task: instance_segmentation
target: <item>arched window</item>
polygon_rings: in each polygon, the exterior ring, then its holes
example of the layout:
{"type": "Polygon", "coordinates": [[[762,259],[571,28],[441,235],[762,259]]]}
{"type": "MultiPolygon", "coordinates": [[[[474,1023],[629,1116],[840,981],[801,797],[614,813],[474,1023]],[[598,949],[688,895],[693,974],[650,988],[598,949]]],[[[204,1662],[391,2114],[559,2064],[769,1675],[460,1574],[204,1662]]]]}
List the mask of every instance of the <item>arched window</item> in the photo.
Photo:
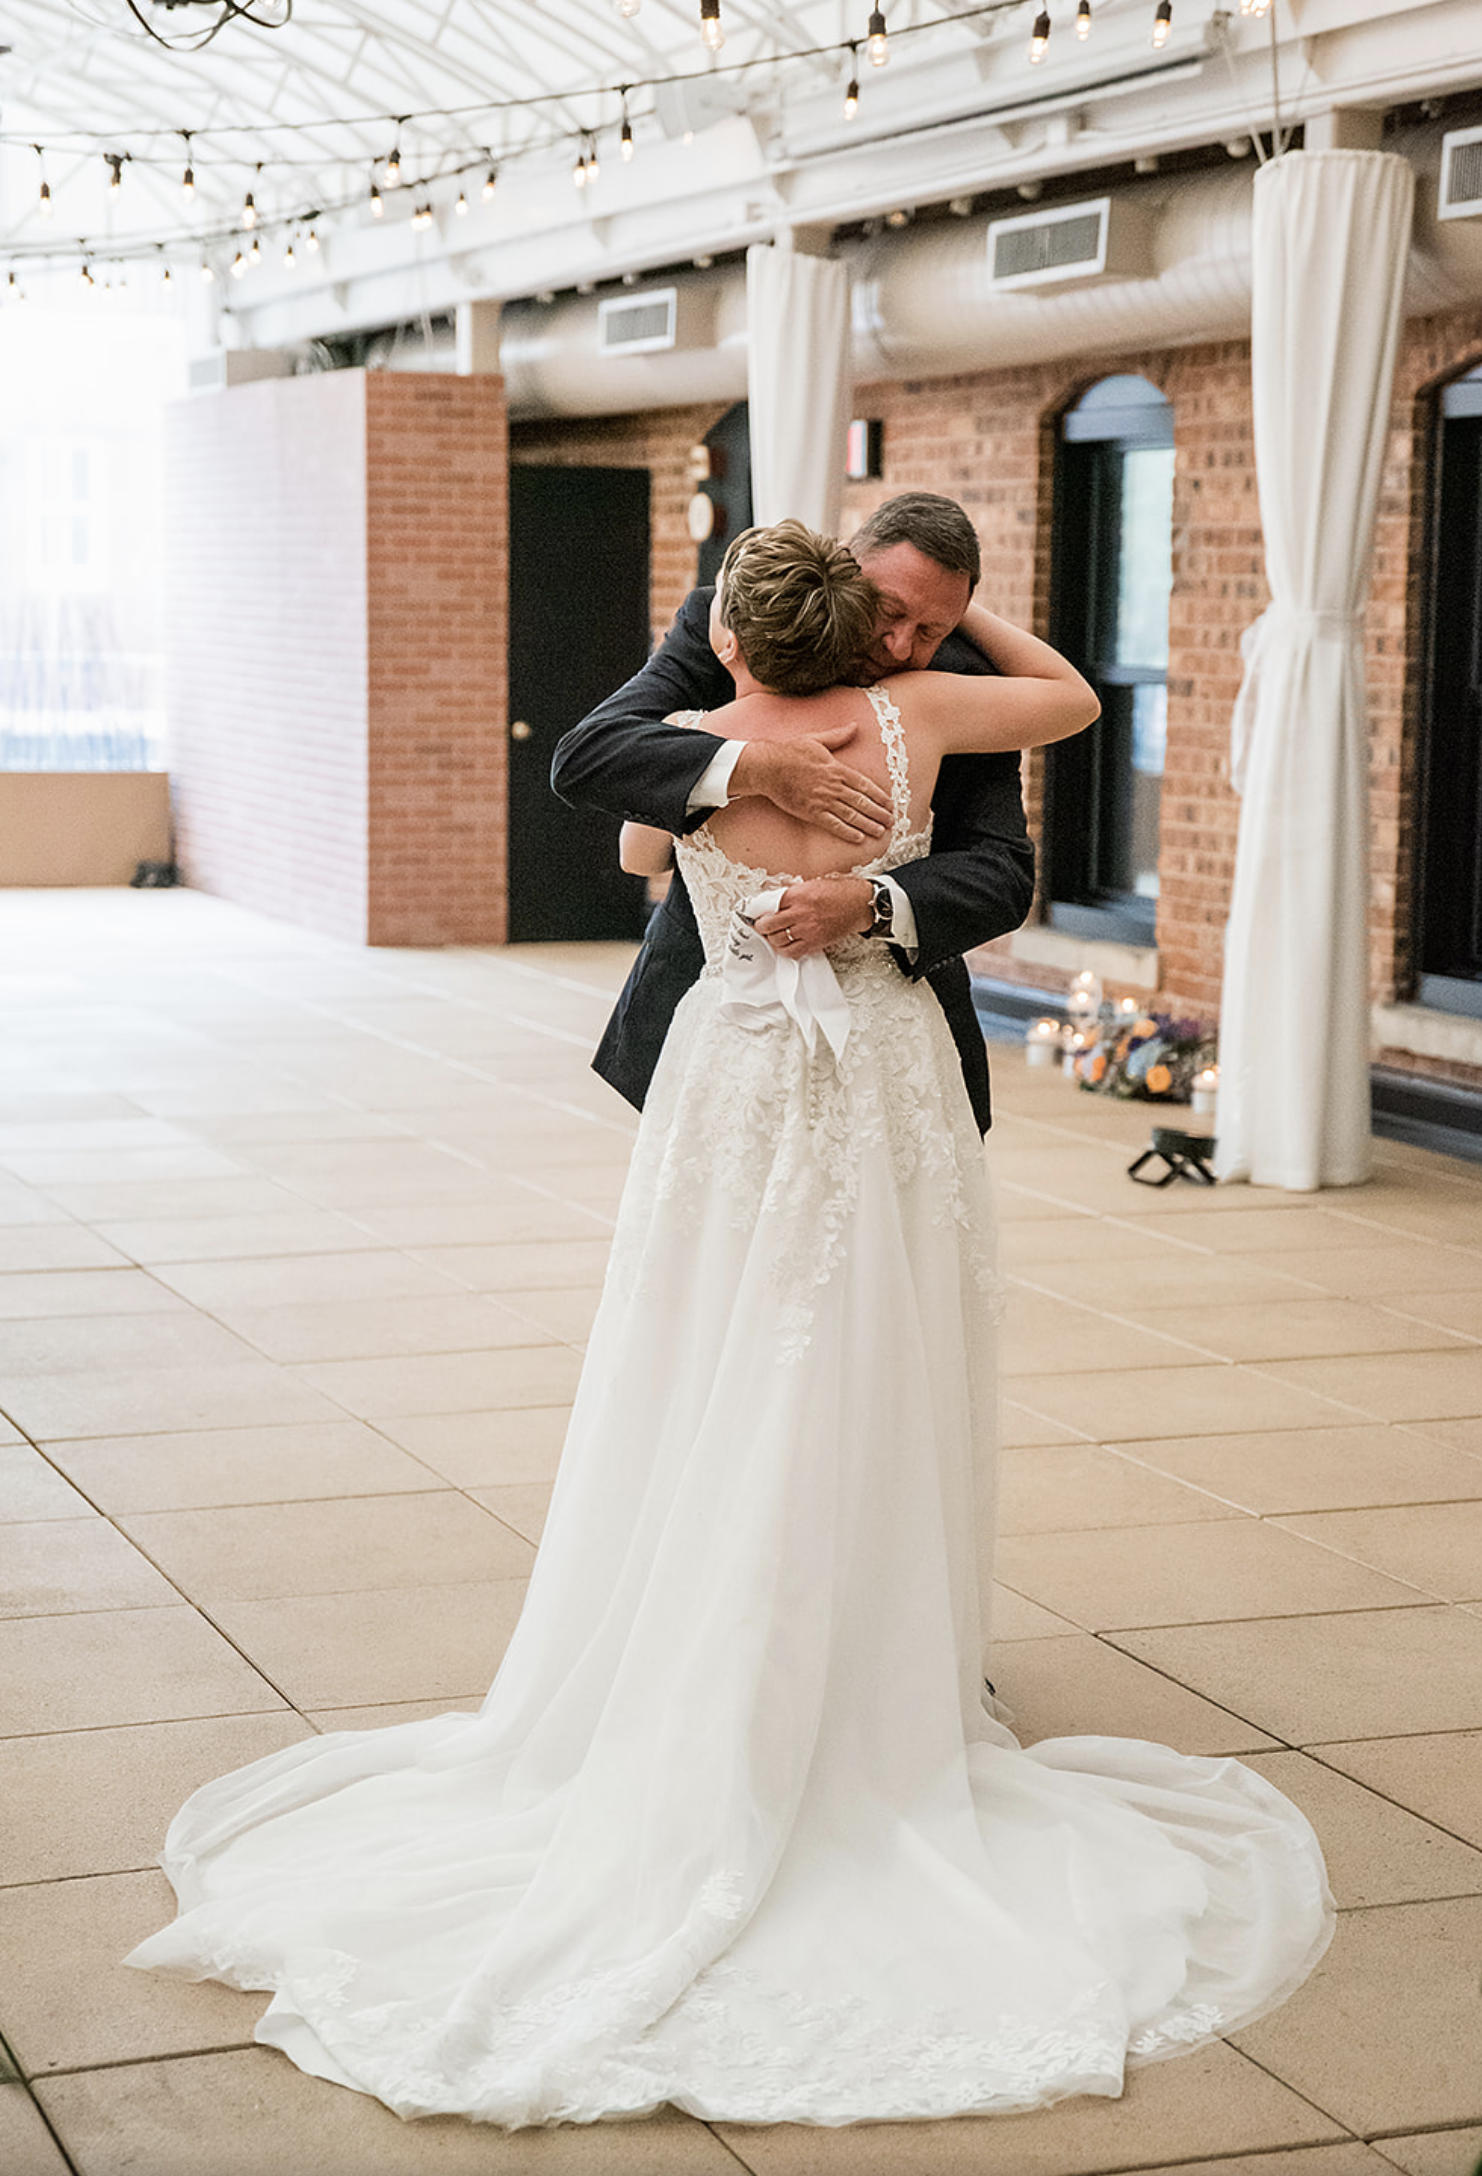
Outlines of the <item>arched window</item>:
{"type": "Polygon", "coordinates": [[[1154,941],[1158,882],[1159,798],[1164,763],[1169,600],[1172,580],[1173,410],[1153,385],[1139,376],[1115,375],[1093,385],[1062,420],[1056,467],[1053,555],[1053,638],[1094,684],[1102,702],[1102,717],[1090,731],[1049,751],[1044,886],[1052,925],[1079,935],[1150,944],[1154,941]]]}
{"type": "Polygon", "coordinates": [[[1423,1004],[1482,1017],[1482,369],[1481,365],[1442,390],[1430,561],[1430,615],[1422,769],[1418,998],[1423,1004]]]}

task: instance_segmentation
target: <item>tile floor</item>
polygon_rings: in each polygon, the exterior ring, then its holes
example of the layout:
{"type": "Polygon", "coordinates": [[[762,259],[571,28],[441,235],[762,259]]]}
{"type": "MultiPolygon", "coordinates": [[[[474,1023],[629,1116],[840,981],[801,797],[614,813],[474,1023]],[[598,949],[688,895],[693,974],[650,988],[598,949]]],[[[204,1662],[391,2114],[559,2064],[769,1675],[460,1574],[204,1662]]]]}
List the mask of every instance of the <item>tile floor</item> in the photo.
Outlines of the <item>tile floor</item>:
{"type": "Polygon", "coordinates": [[[997,1677],[1026,1734],[1123,1732],[1250,1759],[1307,1808],[1325,1841],[1344,1921],[1327,1963],[1295,2000],[1230,2043],[1134,2075],[1121,2102],[1077,2100],[1032,2117],[834,2131],[706,2126],[685,2117],[510,2137],[451,2122],[403,2126],[377,2105],[306,2079],[250,2039],[261,1998],[125,1973],[117,1960],[169,1907],[154,1859],[168,1815],[197,1782],[312,1732],[434,1712],[480,1695],[516,1618],[599,1282],[634,1122],[585,1063],[628,956],[620,946],[421,953],[356,952],[187,893],[0,894],[0,1820],[0,2167],[10,2176],[406,2176],[479,2169],[496,2175],[1079,2176],[1153,2168],[1168,2176],[1470,2176],[1482,2134],[1482,1169],[1382,1144],[1370,1188],[1311,1197],[1138,1188],[1124,1174],[1149,1115],[1095,1099],[999,1050],[991,1153],[1011,1274],[997,1677]]]}

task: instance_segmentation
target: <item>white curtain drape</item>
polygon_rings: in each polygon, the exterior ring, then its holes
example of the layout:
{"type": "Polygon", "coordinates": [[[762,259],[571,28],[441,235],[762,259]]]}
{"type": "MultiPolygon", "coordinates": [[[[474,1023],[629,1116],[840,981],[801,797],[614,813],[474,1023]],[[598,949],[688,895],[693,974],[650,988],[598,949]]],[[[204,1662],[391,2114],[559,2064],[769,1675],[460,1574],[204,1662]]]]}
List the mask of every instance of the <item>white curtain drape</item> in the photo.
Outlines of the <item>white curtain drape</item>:
{"type": "Polygon", "coordinates": [[[1271,606],[1244,638],[1245,675],[1232,722],[1232,778],[1243,795],[1223,979],[1216,1161],[1220,1177],[1297,1190],[1358,1184],[1370,1173],[1369,1093],[1367,732],[1360,613],[1367,582],[1413,204],[1413,169],[1400,157],[1370,151],[1294,152],[1267,164],[1256,177],[1253,228],[1252,374],[1256,465],[1271,606]]]}
{"type": "Polygon", "coordinates": [[[850,282],[847,265],[775,244],[752,247],[748,252],[749,419],[754,519],[761,525],[792,516],[828,535],[837,533],[852,387],[850,282]]]}

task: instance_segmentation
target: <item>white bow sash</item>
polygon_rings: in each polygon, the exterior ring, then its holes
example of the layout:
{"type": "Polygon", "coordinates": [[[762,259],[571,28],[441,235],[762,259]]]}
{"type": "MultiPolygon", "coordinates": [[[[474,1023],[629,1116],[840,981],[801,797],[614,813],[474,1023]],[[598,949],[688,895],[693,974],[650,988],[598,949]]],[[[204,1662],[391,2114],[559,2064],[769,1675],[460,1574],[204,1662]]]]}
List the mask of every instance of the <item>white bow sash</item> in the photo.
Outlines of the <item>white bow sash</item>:
{"type": "Polygon", "coordinates": [[[816,953],[795,959],[774,951],[752,926],[759,917],[778,911],[783,894],[781,888],[751,896],[732,912],[723,967],[721,1017],[744,1028],[758,1031],[787,1017],[794,1020],[812,1056],[820,1033],[837,1059],[842,1056],[852,1024],[847,1000],[826,954],[816,953]]]}

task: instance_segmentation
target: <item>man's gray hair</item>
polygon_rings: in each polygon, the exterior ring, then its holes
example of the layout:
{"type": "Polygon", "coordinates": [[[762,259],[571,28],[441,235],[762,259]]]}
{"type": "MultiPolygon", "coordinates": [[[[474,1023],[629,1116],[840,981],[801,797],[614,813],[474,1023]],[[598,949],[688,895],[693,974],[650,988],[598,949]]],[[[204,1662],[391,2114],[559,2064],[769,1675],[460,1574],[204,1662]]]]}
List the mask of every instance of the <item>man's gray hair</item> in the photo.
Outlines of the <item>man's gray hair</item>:
{"type": "Polygon", "coordinates": [[[981,576],[980,546],[970,518],[956,501],[932,493],[914,492],[891,497],[870,515],[851,540],[850,547],[857,559],[906,542],[950,573],[967,576],[974,589],[981,576]]]}

